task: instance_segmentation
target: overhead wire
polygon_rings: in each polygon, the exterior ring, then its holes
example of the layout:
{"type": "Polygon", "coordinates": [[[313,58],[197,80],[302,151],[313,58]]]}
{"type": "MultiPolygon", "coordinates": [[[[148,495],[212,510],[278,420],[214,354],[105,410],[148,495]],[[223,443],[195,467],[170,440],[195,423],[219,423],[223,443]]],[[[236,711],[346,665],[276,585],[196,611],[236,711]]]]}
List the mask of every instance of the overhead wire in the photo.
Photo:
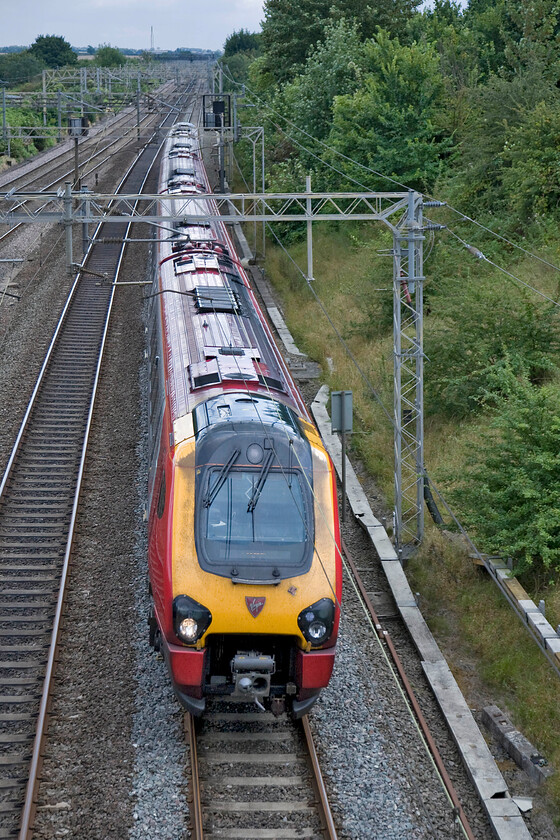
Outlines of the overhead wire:
{"type": "MultiPolygon", "coordinates": [[[[342,346],[383,411],[391,426],[396,431],[396,422],[385,406],[381,398],[365,373],[330,316],[325,306],[305,274],[289,252],[285,247],[270,224],[266,224],[268,229],[278,244],[304,279],[306,283],[342,346]]],[[[469,245],[453,231],[449,230],[475,257],[484,260],[531,290],[541,295],[555,305],[559,305],[539,290],[529,285],[489,259],[481,252],[469,245]]],[[[286,132],[278,124],[273,123],[285,136],[320,162],[363,188],[368,189],[362,183],[325,161],[286,132]]],[[[434,489],[447,511],[451,511],[449,506],[430,478],[427,471],[423,465],[423,475],[434,489]]],[[[407,189],[409,188],[395,180],[357,162],[351,161],[356,163],[362,168],[375,174],[386,178],[392,182],[407,189]]],[[[288,123],[312,139],[316,140],[304,130],[300,128],[291,121],[279,114],[288,123]]],[[[248,186],[237,159],[234,154],[234,159],[238,169],[247,187],[248,186]]],[[[330,150],[338,153],[339,152],[321,141],[317,140],[321,145],[330,150]]],[[[403,439],[403,445],[410,451],[410,446],[407,441],[403,439]]],[[[453,519],[457,521],[455,515],[451,513],[453,519]]],[[[463,527],[459,523],[460,529],[464,531],[463,527]]],[[[352,160],[341,154],[340,156],[352,160]]],[[[558,268],[552,264],[551,267],[558,268]]],[[[454,211],[461,215],[459,211],[454,211]]]]}
{"type": "MultiPolygon", "coordinates": [[[[381,407],[392,427],[396,430],[396,423],[386,408],[369,379],[365,374],[330,317],[326,309],[309,280],[288,251],[283,245],[271,226],[267,225],[268,229],[284,252],[288,257],[305,280],[310,290],[345,350],[381,407]]],[[[538,289],[507,270],[486,256],[478,249],[470,245],[452,230],[447,227],[448,232],[453,236],[474,256],[485,261],[514,281],[540,296],[555,306],[560,306],[560,304],[538,289]]],[[[275,109],[269,106],[251,90],[245,86],[256,99],[276,114],[288,124],[325,148],[356,164],[361,168],[407,189],[409,188],[389,176],[384,175],[376,170],[350,158],[322,141],[315,138],[306,131],[275,109]]],[[[332,169],[357,185],[367,189],[361,182],[321,158],[290,135],[278,123],[273,122],[276,128],[289,139],[325,166],[332,169]]],[[[474,223],[491,234],[556,270],[560,270],[559,267],[533,254],[520,246],[472,219],[451,206],[446,205],[452,210],[466,220],[474,223]]],[[[234,84],[239,85],[228,72],[227,76],[234,84]]],[[[424,467],[424,475],[429,479],[427,472],[424,467]]]]}
{"type": "MultiPolygon", "coordinates": [[[[241,84],[234,79],[229,72],[224,73],[229,81],[237,86],[241,86],[250,93],[252,97],[295,129],[323,148],[365,171],[369,172],[406,190],[411,190],[410,186],[404,184],[391,176],[389,176],[346,155],[327,143],[315,137],[267,103],[245,84],[241,84]]],[[[519,245],[501,234],[486,226],[446,202],[445,206],[464,220],[474,224],[486,232],[555,270],[560,272],[560,266],[545,259],[519,245]]],[[[364,186],[347,173],[342,173],[328,162],[320,158],[289,135],[276,125],[277,128],[296,144],[321,161],[323,165],[336,171],[360,186],[364,186]]],[[[440,200],[426,193],[426,199],[440,200]]],[[[270,119],[266,113],[265,116],[270,119]]]]}
{"type": "MultiPolygon", "coordinates": [[[[380,406],[394,432],[398,431],[395,420],[386,407],[382,399],[367,375],[361,366],[330,316],[326,307],[306,275],[280,240],[270,224],[267,225],[268,230],[275,239],[280,247],[293,264],[296,269],[302,276],[320,308],[330,325],[333,331],[365,383],[368,388],[380,406]]],[[[408,439],[403,437],[402,442],[402,447],[409,455],[413,455],[413,449],[411,444],[408,439]]],[[[235,155],[233,155],[235,163],[246,186],[248,187],[247,182],[235,155]]]]}
{"type": "MultiPolygon", "coordinates": [[[[382,399],[362,368],[335,324],[328,312],[322,300],[303,271],[281,241],[269,223],[267,223],[267,228],[276,241],[279,246],[298,272],[303,278],[326,318],[345,351],[356,367],[363,379],[366,383],[388,419],[394,425],[394,420],[384,405],[382,399]]],[[[234,154],[234,159],[242,178],[246,182],[239,163],[234,154]]]]}
{"type": "MultiPolygon", "coordinates": [[[[467,249],[471,253],[478,258],[482,258],[497,269],[511,278],[542,297],[556,305],[560,305],[537,288],[524,281],[487,257],[478,249],[474,249],[463,240],[446,224],[443,229],[457,238],[467,249]]],[[[275,124],[278,130],[286,136],[293,142],[321,163],[362,188],[367,189],[361,182],[330,164],[300,143],[288,134],[279,126],[275,124]]],[[[499,234],[494,232],[461,213],[453,207],[448,208],[453,210],[467,220],[471,221],[514,247],[518,248],[525,253],[552,268],[560,271],[559,267],[517,245],[499,234]]],[[[432,233],[432,241],[430,249],[425,259],[427,259],[433,250],[434,240],[433,231],[432,233]]]]}
{"type": "Polygon", "coordinates": [[[537,288],[532,286],[493,261],[489,258],[480,250],[470,245],[451,229],[446,226],[446,231],[454,237],[474,256],[478,259],[487,263],[500,271],[513,280],[539,295],[556,307],[560,307],[560,302],[551,298],[537,288]]]}

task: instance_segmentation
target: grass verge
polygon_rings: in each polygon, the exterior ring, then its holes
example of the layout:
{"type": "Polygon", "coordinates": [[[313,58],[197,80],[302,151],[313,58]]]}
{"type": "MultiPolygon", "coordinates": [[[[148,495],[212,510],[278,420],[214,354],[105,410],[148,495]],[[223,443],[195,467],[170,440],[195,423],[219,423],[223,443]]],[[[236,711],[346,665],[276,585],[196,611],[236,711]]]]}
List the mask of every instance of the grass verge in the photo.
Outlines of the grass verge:
{"type": "MultiPolygon", "coordinates": [[[[393,433],[387,414],[392,415],[392,261],[378,252],[391,246],[386,232],[349,224],[343,231],[327,223],[314,226],[314,273],[313,292],[286,254],[279,247],[269,246],[265,268],[282,302],[285,318],[299,346],[322,365],[324,381],[333,389],[351,389],[354,394],[354,430],[351,446],[375,479],[390,508],[393,504],[393,433]]],[[[450,662],[460,685],[469,697],[472,681],[460,662],[474,660],[486,697],[511,715],[514,722],[558,770],[545,787],[553,812],[560,813],[560,680],[491,581],[475,568],[458,541],[428,526],[424,544],[407,569],[414,591],[421,592],[424,614],[450,662]]],[[[430,473],[462,476],[465,453],[476,446],[486,420],[481,414],[459,420],[432,415],[425,424],[425,457],[430,473]]],[[[545,590],[530,592],[533,599],[546,598],[548,620],[555,626],[560,623],[560,588],[551,585],[545,590]]],[[[437,321],[437,313],[430,313],[430,294],[437,286],[437,276],[427,276],[426,331],[437,321]]],[[[301,242],[289,249],[292,256],[305,272],[306,244],[301,242]]],[[[544,272],[543,277],[531,276],[531,283],[548,289],[551,278],[544,272]]],[[[442,262],[447,272],[453,271],[453,260],[447,252],[442,262]]],[[[480,282],[496,283],[495,275],[485,275],[480,282]]]]}

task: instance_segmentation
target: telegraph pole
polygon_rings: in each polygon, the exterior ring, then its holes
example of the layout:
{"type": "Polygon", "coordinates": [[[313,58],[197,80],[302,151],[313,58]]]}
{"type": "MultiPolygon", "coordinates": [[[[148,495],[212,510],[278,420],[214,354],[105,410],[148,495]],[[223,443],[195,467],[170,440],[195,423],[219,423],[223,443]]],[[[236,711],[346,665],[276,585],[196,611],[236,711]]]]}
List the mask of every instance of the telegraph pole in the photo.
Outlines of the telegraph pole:
{"type": "Polygon", "coordinates": [[[71,182],[66,182],[65,186],[63,210],[63,221],[65,232],[66,266],[71,273],[73,262],[72,226],[73,218],[72,195],[72,186],[71,182]]]}
{"type": "Polygon", "coordinates": [[[46,69],[43,69],[42,74],[42,81],[43,103],[43,126],[46,126],[47,122],[47,116],[46,93],[46,69]]]}
{"type": "Polygon", "coordinates": [[[2,89],[2,132],[3,142],[6,142],[7,136],[7,129],[6,106],[6,91],[5,84],[3,84],[2,89]]]}

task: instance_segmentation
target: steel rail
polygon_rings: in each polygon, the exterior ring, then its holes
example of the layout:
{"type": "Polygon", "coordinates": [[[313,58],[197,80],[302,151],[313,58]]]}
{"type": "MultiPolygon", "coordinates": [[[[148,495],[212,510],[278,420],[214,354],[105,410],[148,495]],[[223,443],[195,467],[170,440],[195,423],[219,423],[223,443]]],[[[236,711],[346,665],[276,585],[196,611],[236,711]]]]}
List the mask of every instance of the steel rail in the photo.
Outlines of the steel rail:
{"type": "MultiPolygon", "coordinates": [[[[80,494],[97,390],[99,382],[104,349],[108,333],[110,317],[116,286],[113,282],[109,295],[106,314],[91,393],[89,408],[81,451],[79,470],[77,475],[69,529],[64,557],[48,658],[46,666],[43,687],[37,720],[36,731],[19,831],[19,840],[29,840],[35,813],[35,799],[38,782],[38,774],[41,766],[43,741],[45,736],[52,678],[60,636],[62,612],[80,494]]],[[[62,328],[62,324],[78,286],[79,272],[48,352],[48,357],[44,363],[24,419],[26,425],[55,345],[62,328]]],[[[5,487],[9,473],[22,439],[24,426],[21,428],[0,491],[5,487]]],[[[118,277],[124,255],[126,243],[122,243],[113,275],[118,277]]],[[[142,180],[142,187],[149,176],[159,152],[157,148],[142,180]]],[[[121,188],[130,176],[140,159],[140,154],[121,181],[117,190],[121,188]]],[[[93,250],[95,243],[91,243],[84,261],[85,263],[93,250]]],[[[128,239],[130,224],[123,239],[128,239]]]]}
{"type": "MultiPolygon", "coordinates": [[[[264,767],[268,762],[273,771],[272,778],[267,783],[267,777],[262,774],[254,778],[253,784],[257,791],[268,785],[274,787],[279,786],[284,778],[289,786],[309,785],[306,801],[311,802],[308,796],[313,798],[313,806],[306,808],[318,822],[312,836],[322,835],[325,840],[337,840],[337,834],[307,715],[298,721],[290,721],[284,716],[284,725],[290,728],[278,733],[274,740],[284,744],[286,739],[295,736],[299,745],[299,751],[294,755],[287,754],[282,750],[268,754],[243,754],[249,762],[256,761],[258,767],[264,767]],[[288,776],[274,777],[274,770],[279,764],[279,759],[285,768],[289,767],[291,772],[288,776]],[[299,761],[307,768],[308,774],[294,769],[299,761]]],[[[190,762],[189,791],[188,796],[190,823],[189,827],[194,840],[204,840],[204,820],[203,787],[200,777],[198,733],[195,719],[188,713],[184,713],[183,726],[189,750],[190,762]]],[[[265,814],[275,811],[278,803],[286,805],[284,796],[274,801],[268,798],[263,803],[247,797],[248,786],[253,780],[253,776],[243,776],[243,784],[233,774],[233,777],[217,778],[217,784],[221,785],[229,778],[232,784],[227,787],[242,787],[243,794],[238,812],[241,820],[248,813],[243,804],[253,802],[254,814],[265,814]]],[[[216,802],[211,793],[213,779],[216,774],[211,771],[206,779],[204,792],[210,811],[221,811],[229,816],[237,812],[236,799],[216,802]]],[[[230,712],[222,715],[224,720],[233,716],[239,723],[246,717],[249,726],[263,719],[265,728],[271,723],[265,719],[270,713],[230,712]]],[[[213,762],[236,764],[240,759],[239,754],[224,749],[223,753],[214,754],[213,762]]],[[[259,826],[230,826],[235,837],[245,831],[247,837],[258,837],[260,832],[259,826]]],[[[221,728],[214,737],[243,739],[243,734],[239,730],[222,732],[221,728]]],[[[251,730],[247,736],[252,741],[267,741],[267,733],[251,730]]],[[[286,826],[286,833],[281,836],[298,836],[300,830],[294,826],[286,826]]],[[[295,799],[292,803],[296,812],[303,799],[295,799]]],[[[202,753],[206,762],[208,759],[208,749],[202,753]]],[[[265,833],[268,838],[274,829],[267,829],[265,833]]],[[[202,740],[208,737],[208,732],[200,734],[202,740]]],[[[213,716],[220,722],[220,712],[213,716]]],[[[280,813],[290,811],[282,806],[280,813]]],[[[210,834],[217,828],[214,824],[210,834]]],[[[220,828],[218,834],[224,829],[220,828]]]]}
{"type": "Polygon", "coordinates": [[[307,714],[301,720],[301,724],[305,738],[307,748],[312,772],[313,784],[316,790],[321,810],[321,819],[323,823],[323,830],[327,840],[337,840],[337,835],[320,766],[307,714]]]}
{"type": "MultiPolygon", "coordinates": [[[[103,126],[99,126],[100,130],[89,135],[88,140],[82,144],[82,149],[88,146],[92,146],[105,139],[116,131],[120,130],[130,122],[131,126],[127,134],[136,129],[136,109],[128,106],[114,116],[103,126]]],[[[57,154],[48,160],[42,161],[37,161],[37,165],[33,170],[34,174],[38,171],[55,167],[64,163],[63,158],[69,156],[73,158],[74,152],[73,146],[67,147],[62,142],[57,154]]],[[[8,186],[27,177],[29,172],[18,174],[16,166],[9,174],[13,175],[4,186],[8,186]]],[[[143,116],[142,121],[149,119],[149,113],[143,116]]],[[[37,178],[31,178],[26,185],[32,183],[37,178]]],[[[164,87],[171,85],[169,81],[164,87]]],[[[30,163],[29,158],[25,163],[30,163]]]]}
{"type": "MultiPolygon", "coordinates": [[[[103,223],[99,223],[91,238],[90,244],[78,271],[48,348],[33,391],[31,396],[15,442],[0,485],[0,498],[3,493],[14,461],[16,456],[38,393],[65,320],[67,312],[74,298],[82,270],[86,264],[90,253],[95,243],[94,241],[103,223]]],[[[125,182],[129,174],[137,163],[139,158],[135,159],[117,186],[116,193],[125,182]]]]}
{"type": "Polygon", "coordinates": [[[352,559],[345,542],[341,539],[342,550],[354,577],[363,601],[370,615],[379,639],[385,643],[417,720],[441,779],[455,810],[456,815],[462,825],[468,840],[476,840],[452,782],[446,769],[441,756],[408,678],[390,635],[382,626],[365,588],[359,572],[352,559]]]}
{"type": "MultiPolygon", "coordinates": [[[[111,291],[106,320],[101,343],[84,438],[70,523],[69,535],[63,562],[62,572],[49,653],[45,674],[44,687],[37,720],[37,730],[30,767],[30,771],[20,830],[20,840],[28,840],[34,818],[35,806],[35,795],[42,758],[41,753],[46,724],[52,678],[58,646],[69,565],[73,544],[75,524],[77,515],[90,431],[104,351],[115,290],[114,285],[111,291]]],[[[121,265],[124,251],[123,246],[116,271],[117,277],[121,265]]]]}
{"type": "Polygon", "coordinates": [[[198,751],[197,747],[195,723],[194,719],[190,713],[186,712],[183,718],[183,724],[184,730],[187,736],[190,755],[190,787],[189,796],[190,814],[192,822],[191,829],[193,833],[193,840],[204,840],[201,794],[198,765],[198,751]]]}

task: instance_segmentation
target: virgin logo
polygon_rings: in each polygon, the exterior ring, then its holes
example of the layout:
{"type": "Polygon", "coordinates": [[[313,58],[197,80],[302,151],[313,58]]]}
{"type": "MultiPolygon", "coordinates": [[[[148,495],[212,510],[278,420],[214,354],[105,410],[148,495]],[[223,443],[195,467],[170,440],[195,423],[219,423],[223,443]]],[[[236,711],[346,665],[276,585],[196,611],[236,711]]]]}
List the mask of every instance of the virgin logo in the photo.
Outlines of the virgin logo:
{"type": "Polygon", "coordinates": [[[247,607],[252,616],[255,618],[259,615],[265,605],[266,597],[258,597],[246,596],[245,599],[247,607]]]}

